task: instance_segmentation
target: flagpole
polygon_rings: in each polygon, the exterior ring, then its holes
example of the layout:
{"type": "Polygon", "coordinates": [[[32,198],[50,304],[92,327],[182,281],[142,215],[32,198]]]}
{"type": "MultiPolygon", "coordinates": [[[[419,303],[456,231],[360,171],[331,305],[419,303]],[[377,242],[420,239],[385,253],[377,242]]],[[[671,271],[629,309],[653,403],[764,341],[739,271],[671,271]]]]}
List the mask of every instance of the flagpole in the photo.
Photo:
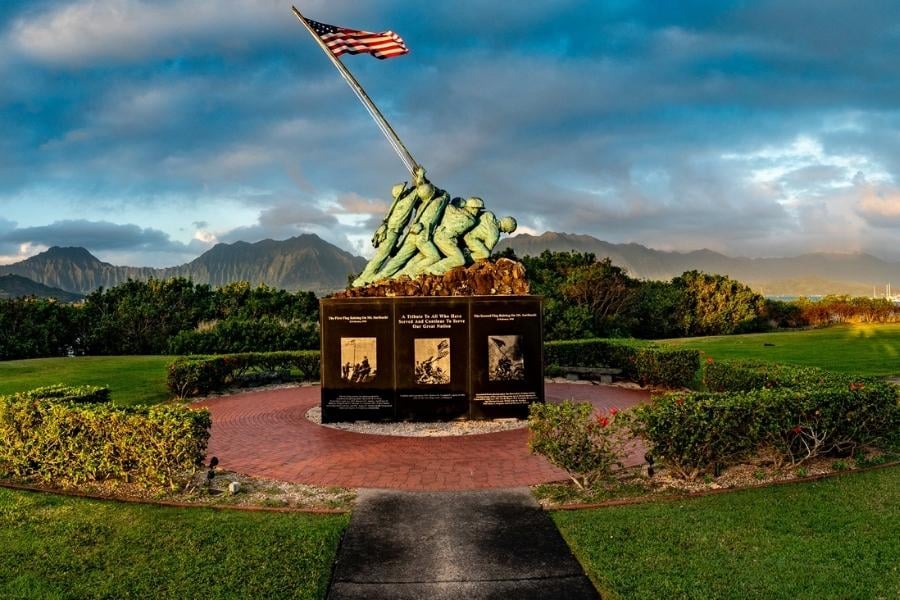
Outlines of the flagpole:
{"type": "Polygon", "coordinates": [[[414,175],[418,164],[394,130],[366,93],[359,83],[342,62],[331,51],[309,24],[297,8],[292,6],[294,14],[329,58],[345,80],[363,104],[389,142],[409,171],[414,175]]]}

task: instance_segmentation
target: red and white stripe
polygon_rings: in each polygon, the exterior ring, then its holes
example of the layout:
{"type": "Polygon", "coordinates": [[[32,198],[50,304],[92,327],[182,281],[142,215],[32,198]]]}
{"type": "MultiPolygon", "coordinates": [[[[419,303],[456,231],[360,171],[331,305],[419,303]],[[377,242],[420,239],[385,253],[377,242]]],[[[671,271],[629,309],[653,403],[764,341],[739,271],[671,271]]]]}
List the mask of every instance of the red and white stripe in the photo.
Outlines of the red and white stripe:
{"type": "Polygon", "coordinates": [[[384,59],[406,54],[409,50],[400,36],[391,31],[376,33],[346,29],[341,29],[336,32],[323,35],[321,39],[336,57],[345,53],[352,54],[369,53],[380,59],[384,59]]]}

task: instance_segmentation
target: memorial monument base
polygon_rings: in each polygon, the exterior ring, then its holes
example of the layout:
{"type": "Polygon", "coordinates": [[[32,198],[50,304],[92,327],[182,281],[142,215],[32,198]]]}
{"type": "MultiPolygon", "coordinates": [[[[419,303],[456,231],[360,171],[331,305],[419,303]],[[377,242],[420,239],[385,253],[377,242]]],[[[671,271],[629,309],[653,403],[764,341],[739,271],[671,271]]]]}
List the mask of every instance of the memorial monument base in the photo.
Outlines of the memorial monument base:
{"type": "Polygon", "coordinates": [[[321,323],[322,422],[369,421],[526,418],[530,403],[544,401],[542,339],[542,302],[538,296],[458,296],[446,297],[323,298],[320,305],[321,323]]]}

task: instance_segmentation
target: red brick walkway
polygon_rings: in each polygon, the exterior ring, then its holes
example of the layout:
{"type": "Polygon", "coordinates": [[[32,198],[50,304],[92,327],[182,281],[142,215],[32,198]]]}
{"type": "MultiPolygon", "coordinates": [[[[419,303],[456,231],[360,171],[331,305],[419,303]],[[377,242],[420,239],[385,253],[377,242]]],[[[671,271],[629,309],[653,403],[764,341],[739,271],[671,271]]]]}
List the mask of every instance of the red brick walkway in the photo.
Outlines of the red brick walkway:
{"type": "MultiPolygon", "coordinates": [[[[213,424],[208,456],[218,456],[222,468],[250,475],[307,484],[356,488],[383,488],[425,491],[467,490],[523,486],[565,479],[565,473],[552,466],[541,457],[530,454],[527,447],[528,432],[524,429],[478,435],[436,438],[369,435],[343,431],[317,425],[306,419],[305,413],[320,402],[320,387],[304,387],[246,393],[209,399],[199,404],[210,408],[213,424]]],[[[647,391],[577,384],[546,384],[547,400],[570,398],[589,401],[600,409],[612,407],[626,408],[649,398],[647,391]]],[[[634,447],[628,463],[639,464],[643,452],[634,447]]]]}

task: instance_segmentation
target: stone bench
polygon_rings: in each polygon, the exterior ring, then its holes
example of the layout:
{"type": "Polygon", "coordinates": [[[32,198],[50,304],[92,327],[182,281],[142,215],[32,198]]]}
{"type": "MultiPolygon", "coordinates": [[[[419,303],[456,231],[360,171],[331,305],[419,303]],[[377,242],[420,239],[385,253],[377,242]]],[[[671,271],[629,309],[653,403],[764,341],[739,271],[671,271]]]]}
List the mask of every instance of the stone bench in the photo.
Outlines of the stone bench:
{"type": "Polygon", "coordinates": [[[562,366],[558,368],[564,373],[566,378],[572,380],[587,379],[597,381],[601,383],[612,383],[613,376],[617,376],[623,373],[621,369],[605,367],[589,367],[567,366],[562,366]]]}

